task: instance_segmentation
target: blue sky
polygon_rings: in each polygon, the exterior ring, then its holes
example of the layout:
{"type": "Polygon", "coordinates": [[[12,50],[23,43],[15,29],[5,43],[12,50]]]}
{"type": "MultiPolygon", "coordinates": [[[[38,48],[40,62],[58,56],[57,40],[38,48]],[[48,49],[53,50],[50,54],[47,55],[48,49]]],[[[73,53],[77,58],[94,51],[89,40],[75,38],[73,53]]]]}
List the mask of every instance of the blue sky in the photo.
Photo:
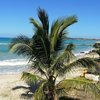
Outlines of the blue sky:
{"type": "Polygon", "coordinates": [[[29,18],[31,17],[35,17],[33,18],[38,19],[37,16],[37,11],[38,7],[44,8],[47,12],[49,16],[50,22],[51,24],[56,18],[61,17],[63,17],[72,15],[76,15],[78,18],[78,23],[77,23],[73,25],[68,28],[69,33],[69,37],[75,37],[92,38],[100,38],[100,0],[0,0],[0,37],[14,37],[19,35],[20,34],[24,34],[30,37],[34,34],[33,29],[33,27],[31,23],[29,23],[29,18]]]}

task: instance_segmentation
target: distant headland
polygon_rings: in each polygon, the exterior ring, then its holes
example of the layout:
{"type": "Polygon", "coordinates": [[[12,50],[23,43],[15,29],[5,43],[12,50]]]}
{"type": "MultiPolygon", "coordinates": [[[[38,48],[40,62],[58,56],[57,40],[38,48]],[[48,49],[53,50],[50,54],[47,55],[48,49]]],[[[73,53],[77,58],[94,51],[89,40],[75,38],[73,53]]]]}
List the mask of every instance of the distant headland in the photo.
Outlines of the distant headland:
{"type": "Polygon", "coordinates": [[[72,39],[75,40],[73,39],[78,40],[100,40],[100,38],[72,38],[68,37],[65,39],[72,39]]]}

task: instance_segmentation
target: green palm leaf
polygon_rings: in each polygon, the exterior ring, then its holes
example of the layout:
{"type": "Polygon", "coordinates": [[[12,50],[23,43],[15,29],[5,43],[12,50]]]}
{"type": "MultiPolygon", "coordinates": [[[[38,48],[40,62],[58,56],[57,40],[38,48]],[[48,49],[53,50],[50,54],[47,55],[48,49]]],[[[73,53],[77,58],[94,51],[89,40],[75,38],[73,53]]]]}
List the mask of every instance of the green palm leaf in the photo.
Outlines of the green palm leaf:
{"type": "Polygon", "coordinates": [[[59,32],[60,33],[61,33],[69,26],[77,22],[77,17],[75,16],[70,16],[62,20],[62,24],[60,29],[59,32]]]}
{"type": "MultiPolygon", "coordinates": [[[[67,50],[65,50],[62,55],[58,56],[54,61],[52,66],[53,66],[54,69],[56,69],[56,71],[61,69],[60,68],[62,69],[64,67],[64,63],[65,65],[71,62],[75,57],[73,53],[67,50]]],[[[58,73],[59,73],[59,72],[58,71],[58,73]]]]}
{"type": "Polygon", "coordinates": [[[37,60],[35,61],[34,59],[34,61],[31,65],[30,67],[32,71],[33,69],[35,73],[39,73],[47,78],[48,78],[47,75],[45,66],[39,61],[37,60]]]}
{"type": "Polygon", "coordinates": [[[51,47],[52,47],[52,50],[56,50],[57,49],[57,47],[61,47],[61,45],[63,41],[63,38],[65,38],[65,34],[68,34],[63,31],[69,26],[77,22],[77,18],[75,16],[72,16],[64,19],[58,19],[53,24],[51,28],[50,41],[51,41],[51,47]],[[64,37],[62,38],[62,37],[64,37]],[[61,40],[59,41],[59,40],[61,40]],[[62,41],[61,41],[62,40],[62,41]],[[60,43],[59,43],[60,42],[60,43]]]}
{"type": "Polygon", "coordinates": [[[9,49],[13,47],[16,43],[20,43],[29,44],[31,43],[31,39],[24,35],[21,35],[13,39],[9,47],[9,49]]]}
{"type": "Polygon", "coordinates": [[[44,80],[43,78],[37,75],[31,73],[25,72],[23,72],[21,79],[25,80],[27,83],[31,83],[34,84],[34,85],[39,83],[44,80]]]}
{"type": "Polygon", "coordinates": [[[68,73],[66,72],[70,72],[75,71],[73,72],[77,71],[76,72],[78,71],[74,69],[80,67],[81,69],[81,67],[89,69],[87,70],[93,72],[97,72],[100,73],[100,72],[98,72],[99,70],[98,71],[99,67],[93,59],[86,57],[87,58],[82,58],[77,60],[73,60],[75,61],[68,63],[70,64],[61,64],[61,66],[59,62],[58,66],[59,64],[59,68],[56,69],[56,73],[57,72],[59,76],[64,76],[64,75],[68,73]]]}
{"type": "Polygon", "coordinates": [[[76,89],[79,90],[84,91],[88,94],[90,95],[92,93],[93,96],[94,94],[96,98],[99,97],[100,97],[100,90],[99,89],[93,82],[82,77],[82,78],[68,79],[64,80],[57,84],[57,88],[64,88],[66,91],[67,92],[72,89],[76,89]]]}
{"type": "Polygon", "coordinates": [[[51,29],[50,39],[51,43],[51,47],[54,52],[55,48],[55,47],[59,36],[61,38],[58,33],[59,31],[59,29],[61,25],[61,21],[62,20],[58,19],[52,24],[51,29]]]}
{"type": "Polygon", "coordinates": [[[49,22],[47,12],[46,14],[45,10],[39,8],[38,11],[38,16],[42,24],[44,33],[46,35],[50,34],[49,33],[49,22]]]}
{"type": "Polygon", "coordinates": [[[71,68],[71,67],[75,68],[76,67],[83,67],[88,69],[89,70],[93,71],[94,72],[99,71],[97,69],[99,68],[98,64],[94,61],[94,59],[87,57],[83,57],[85,58],[81,58],[79,59],[74,61],[66,66],[67,67],[71,68]]]}
{"type": "Polygon", "coordinates": [[[18,55],[22,55],[27,56],[32,55],[32,50],[31,45],[32,45],[31,41],[32,40],[27,37],[23,35],[20,36],[16,37],[18,38],[13,39],[9,47],[10,52],[17,53],[18,55]]]}
{"type": "Polygon", "coordinates": [[[29,45],[21,43],[16,43],[10,50],[10,52],[17,53],[18,55],[22,55],[27,56],[32,55],[32,49],[29,45]]]}
{"type": "Polygon", "coordinates": [[[35,29],[41,29],[42,27],[40,23],[36,20],[34,18],[30,18],[30,23],[32,23],[34,25],[35,29]]]}
{"type": "Polygon", "coordinates": [[[72,43],[68,45],[65,50],[62,54],[59,54],[61,55],[56,57],[58,58],[54,58],[52,62],[53,63],[51,67],[51,70],[55,70],[55,72],[59,75],[64,75],[65,73],[64,72],[66,69],[67,71],[69,67],[67,68],[66,66],[72,62],[74,59],[75,61],[75,57],[76,58],[72,52],[72,51],[74,47],[74,45],[72,43]]]}
{"type": "Polygon", "coordinates": [[[47,38],[48,37],[43,36],[43,34],[41,34],[41,33],[37,31],[37,36],[36,34],[33,38],[34,42],[34,52],[33,52],[36,58],[38,58],[42,63],[46,64],[50,63],[47,61],[49,61],[50,55],[50,45],[48,44],[50,44],[47,38]],[[38,35],[38,33],[39,33],[39,34],[38,35]]]}
{"type": "Polygon", "coordinates": [[[34,100],[46,100],[46,97],[45,97],[43,89],[45,84],[46,84],[46,81],[45,81],[43,82],[42,82],[34,94],[34,100]]]}

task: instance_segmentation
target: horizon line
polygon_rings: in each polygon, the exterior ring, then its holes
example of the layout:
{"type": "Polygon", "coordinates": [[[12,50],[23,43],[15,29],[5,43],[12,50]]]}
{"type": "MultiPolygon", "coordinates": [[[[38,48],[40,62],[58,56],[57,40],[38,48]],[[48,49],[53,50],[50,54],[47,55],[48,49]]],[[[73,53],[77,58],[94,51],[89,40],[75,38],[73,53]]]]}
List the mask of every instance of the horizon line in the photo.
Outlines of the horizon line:
{"type": "MultiPolygon", "coordinates": [[[[100,40],[100,38],[90,38],[86,37],[88,38],[84,37],[66,37],[67,40],[67,38],[70,39],[93,39],[100,40]]],[[[18,36],[12,37],[14,36],[10,37],[0,37],[1,38],[16,38],[18,36]]]]}

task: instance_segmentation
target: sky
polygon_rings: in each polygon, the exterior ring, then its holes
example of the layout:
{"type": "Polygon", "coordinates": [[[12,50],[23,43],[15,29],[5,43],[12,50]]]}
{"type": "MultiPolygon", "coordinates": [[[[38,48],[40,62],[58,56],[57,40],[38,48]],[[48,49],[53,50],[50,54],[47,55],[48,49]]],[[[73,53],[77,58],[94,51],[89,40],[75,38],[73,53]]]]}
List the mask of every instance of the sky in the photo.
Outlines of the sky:
{"type": "Polygon", "coordinates": [[[33,26],[30,22],[30,17],[32,17],[38,20],[37,14],[37,10],[39,7],[45,9],[49,16],[50,23],[52,24],[52,22],[56,19],[60,17],[65,17],[69,16],[76,15],[78,19],[78,22],[69,27],[68,28],[69,33],[69,37],[72,37],[77,38],[75,37],[82,38],[100,38],[100,0],[0,0],[0,37],[15,37],[21,34],[23,34],[30,37],[34,34],[33,27],[33,26]]]}

